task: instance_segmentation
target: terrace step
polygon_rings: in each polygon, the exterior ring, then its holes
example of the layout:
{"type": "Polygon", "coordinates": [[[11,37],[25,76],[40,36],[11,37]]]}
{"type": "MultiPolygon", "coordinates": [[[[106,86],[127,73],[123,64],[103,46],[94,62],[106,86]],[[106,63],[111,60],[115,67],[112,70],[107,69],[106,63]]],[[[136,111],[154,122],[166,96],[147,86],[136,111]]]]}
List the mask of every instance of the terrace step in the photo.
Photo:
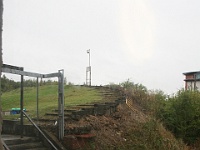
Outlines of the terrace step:
{"type": "Polygon", "coordinates": [[[88,125],[82,126],[78,125],[80,126],[67,127],[65,130],[65,134],[68,135],[74,135],[75,134],[76,135],[87,134],[91,132],[92,127],[88,125]]]}
{"type": "MultiPolygon", "coordinates": [[[[49,115],[49,117],[39,118],[39,120],[37,121],[42,122],[51,122],[56,123],[54,122],[58,120],[58,117],[52,116],[49,115]]],[[[65,121],[66,121],[70,120],[71,116],[69,117],[64,116],[66,117],[64,117],[65,121]]]]}
{"type": "MultiPolygon", "coordinates": [[[[64,109],[64,112],[68,112],[69,113],[70,112],[77,111],[77,109],[69,108],[71,109],[64,109]]],[[[58,112],[58,109],[54,109],[56,110],[51,110],[54,112],[58,112]]]]}
{"type": "MultiPolygon", "coordinates": [[[[116,108],[118,104],[125,100],[120,99],[118,98],[117,100],[103,103],[91,104],[83,104],[74,106],[70,106],[70,109],[65,109],[65,112],[64,117],[65,121],[70,120],[80,120],[81,118],[81,117],[89,115],[98,115],[111,114],[116,111],[116,108]]],[[[52,110],[55,112],[49,112],[43,117],[45,118],[40,118],[39,121],[48,122],[54,122],[58,120],[58,110],[52,110]]]]}
{"type": "MultiPolygon", "coordinates": [[[[46,115],[49,116],[47,115],[54,116],[58,116],[58,113],[56,112],[52,112],[48,113],[45,113],[45,115],[46,115]]],[[[70,116],[72,114],[70,113],[64,113],[65,116],[70,116]]]]}
{"type": "Polygon", "coordinates": [[[31,143],[17,144],[9,146],[8,147],[12,150],[19,150],[22,149],[20,150],[24,149],[22,150],[33,148],[35,149],[42,148],[44,149],[42,143],[36,142],[31,142],[31,143]]]}
{"type": "Polygon", "coordinates": [[[86,106],[91,107],[95,105],[93,104],[82,104],[80,105],[75,105],[77,106],[81,106],[82,107],[86,106]]]}
{"type": "Polygon", "coordinates": [[[30,148],[32,149],[27,149],[30,150],[49,150],[46,148],[30,148]]]}
{"type": "Polygon", "coordinates": [[[43,142],[41,142],[34,137],[24,137],[22,138],[18,135],[2,135],[2,138],[10,150],[25,150],[30,149],[28,150],[32,149],[35,150],[33,149],[42,150],[46,150],[48,149],[44,147],[42,143],[43,142]]]}

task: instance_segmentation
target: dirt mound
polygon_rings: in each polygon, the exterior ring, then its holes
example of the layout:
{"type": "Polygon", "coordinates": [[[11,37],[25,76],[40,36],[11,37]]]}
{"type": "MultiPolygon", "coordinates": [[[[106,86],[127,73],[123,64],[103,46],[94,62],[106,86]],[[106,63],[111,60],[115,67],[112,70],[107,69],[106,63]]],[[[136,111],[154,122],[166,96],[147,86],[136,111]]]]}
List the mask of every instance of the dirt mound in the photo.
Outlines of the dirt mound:
{"type": "Polygon", "coordinates": [[[86,127],[86,129],[90,129],[90,133],[96,136],[94,144],[96,150],[115,149],[167,149],[187,149],[182,142],[177,141],[172,134],[165,130],[163,126],[156,121],[150,117],[146,115],[141,111],[137,109],[137,107],[131,109],[126,103],[118,105],[117,112],[111,115],[107,116],[103,115],[104,116],[93,116],[91,115],[83,118],[78,121],[72,121],[65,126],[68,128],[74,129],[78,127],[86,127]]]}
{"type": "Polygon", "coordinates": [[[126,144],[127,140],[130,140],[127,138],[127,134],[131,128],[132,129],[133,129],[137,127],[137,123],[133,120],[141,120],[145,121],[144,116],[136,114],[138,115],[133,115],[133,114],[126,105],[120,105],[118,108],[118,112],[117,112],[111,116],[101,116],[95,117],[97,116],[91,116],[84,118],[84,121],[87,121],[90,125],[92,127],[92,131],[91,132],[96,135],[96,144],[99,149],[103,147],[115,148],[122,145],[126,144]]]}
{"type": "MultiPolygon", "coordinates": [[[[122,104],[118,106],[118,108],[117,112],[111,115],[105,116],[106,115],[100,116],[93,116],[91,115],[83,118],[78,121],[70,121],[72,122],[66,124],[66,130],[73,130],[73,131],[78,128],[81,128],[90,129],[90,133],[94,134],[96,136],[95,141],[96,149],[114,148],[118,146],[118,145],[122,145],[129,139],[126,139],[126,132],[128,132],[128,129],[136,127],[134,120],[143,120],[143,122],[146,118],[145,119],[143,115],[139,115],[137,114],[133,115],[132,111],[130,110],[126,104],[122,104]]],[[[82,133],[84,132],[83,130],[82,133]]],[[[87,132],[86,130],[85,133],[87,132]]]]}

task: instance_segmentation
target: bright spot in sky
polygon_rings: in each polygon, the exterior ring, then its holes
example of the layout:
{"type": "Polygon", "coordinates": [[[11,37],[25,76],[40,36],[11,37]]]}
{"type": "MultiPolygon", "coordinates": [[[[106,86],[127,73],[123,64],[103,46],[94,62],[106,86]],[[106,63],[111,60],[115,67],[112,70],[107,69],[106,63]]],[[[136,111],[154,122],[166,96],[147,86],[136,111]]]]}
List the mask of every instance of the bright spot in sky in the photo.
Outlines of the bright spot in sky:
{"type": "Polygon", "coordinates": [[[130,60],[136,64],[140,64],[151,58],[153,54],[154,50],[155,36],[154,38],[155,24],[155,20],[153,14],[146,4],[144,0],[122,0],[124,1],[120,1],[120,27],[121,37],[123,42],[123,46],[122,47],[124,51],[126,51],[129,60],[130,60]]]}

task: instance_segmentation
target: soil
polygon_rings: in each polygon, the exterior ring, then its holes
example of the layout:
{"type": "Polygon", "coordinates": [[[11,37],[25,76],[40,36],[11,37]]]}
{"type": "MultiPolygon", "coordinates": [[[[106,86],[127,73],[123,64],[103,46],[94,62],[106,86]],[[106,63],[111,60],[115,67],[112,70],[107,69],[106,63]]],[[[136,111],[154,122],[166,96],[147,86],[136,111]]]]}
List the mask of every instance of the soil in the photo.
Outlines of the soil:
{"type": "MultiPolygon", "coordinates": [[[[148,118],[144,113],[137,109],[136,108],[132,109],[125,103],[119,105],[116,112],[110,115],[94,116],[91,115],[83,117],[79,120],[70,120],[66,122],[65,127],[65,135],[76,135],[91,134],[95,136],[94,144],[96,150],[101,150],[109,148],[110,149],[115,149],[116,147],[125,145],[127,142],[131,142],[128,136],[128,133],[132,130],[133,130],[138,127],[138,124],[146,122],[148,118]]],[[[46,129],[51,131],[52,133],[56,133],[56,127],[51,125],[46,125],[46,129]]]]}

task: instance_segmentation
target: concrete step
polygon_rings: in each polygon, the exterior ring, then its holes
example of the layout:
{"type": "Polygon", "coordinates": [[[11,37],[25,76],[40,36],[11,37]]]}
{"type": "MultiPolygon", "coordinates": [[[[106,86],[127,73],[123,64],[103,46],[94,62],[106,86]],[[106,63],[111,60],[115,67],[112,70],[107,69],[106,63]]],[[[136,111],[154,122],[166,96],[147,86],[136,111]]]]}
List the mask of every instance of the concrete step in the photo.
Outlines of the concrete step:
{"type": "Polygon", "coordinates": [[[38,141],[35,137],[24,137],[22,138],[18,135],[2,135],[2,139],[3,139],[5,143],[8,147],[11,150],[22,150],[31,149],[35,149],[39,150],[39,149],[43,150],[41,149],[48,150],[43,146],[42,142],[38,141]]]}
{"type": "Polygon", "coordinates": [[[29,143],[19,144],[9,146],[9,145],[7,146],[11,149],[9,150],[24,150],[32,148],[36,148],[36,149],[40,148],[44,148],[42,144],[43,143],[37,142],[33,142],[29,143]]]}
{"type": "MultiPolygon", "coordinates": [[[[52,112],[48,113],[45,113],[45,115],[50,116],[58,116],[58,112],[52,112]]],[[[68,117],[69,116],[70,118],[71,113],[64,113],[64,116],[68,117]]]]}
{"type": "Polygon", "coordinates": [[[27,149],[30,150],[50,150],[47,148],[30,148],[32,149],[27,149]]]}
{"type": "Polygon", "coordinates": [[[81,126],[79,125],[80,126],[76,125],[72,125],[74,126],[66,127],[65,130],[65,134],[68,135],[78,135],[87,134],[91,132],[92,128],[90,125],[81,126]]]}
{"type": "Polygon", "coordinates": [[[34,138],[30,137],[26,137],[20,138],[20,136],[18,135],[2,135],[2,137],[7,145],[11,145],[20,144],[26,142],[31,142],[36,141],[34,138]]]}
{"type": "MultiPolygon", "coordinates": [[[[64,109],[64,112],[68,112],[69,113],[70,112],[77,111],[77,109],[73,109],[69,108],[70,109],[64,109]]],[[[54,109],[56,110],[52,110],[52,112],[58,112],[58,109],[54,109]]]]}

